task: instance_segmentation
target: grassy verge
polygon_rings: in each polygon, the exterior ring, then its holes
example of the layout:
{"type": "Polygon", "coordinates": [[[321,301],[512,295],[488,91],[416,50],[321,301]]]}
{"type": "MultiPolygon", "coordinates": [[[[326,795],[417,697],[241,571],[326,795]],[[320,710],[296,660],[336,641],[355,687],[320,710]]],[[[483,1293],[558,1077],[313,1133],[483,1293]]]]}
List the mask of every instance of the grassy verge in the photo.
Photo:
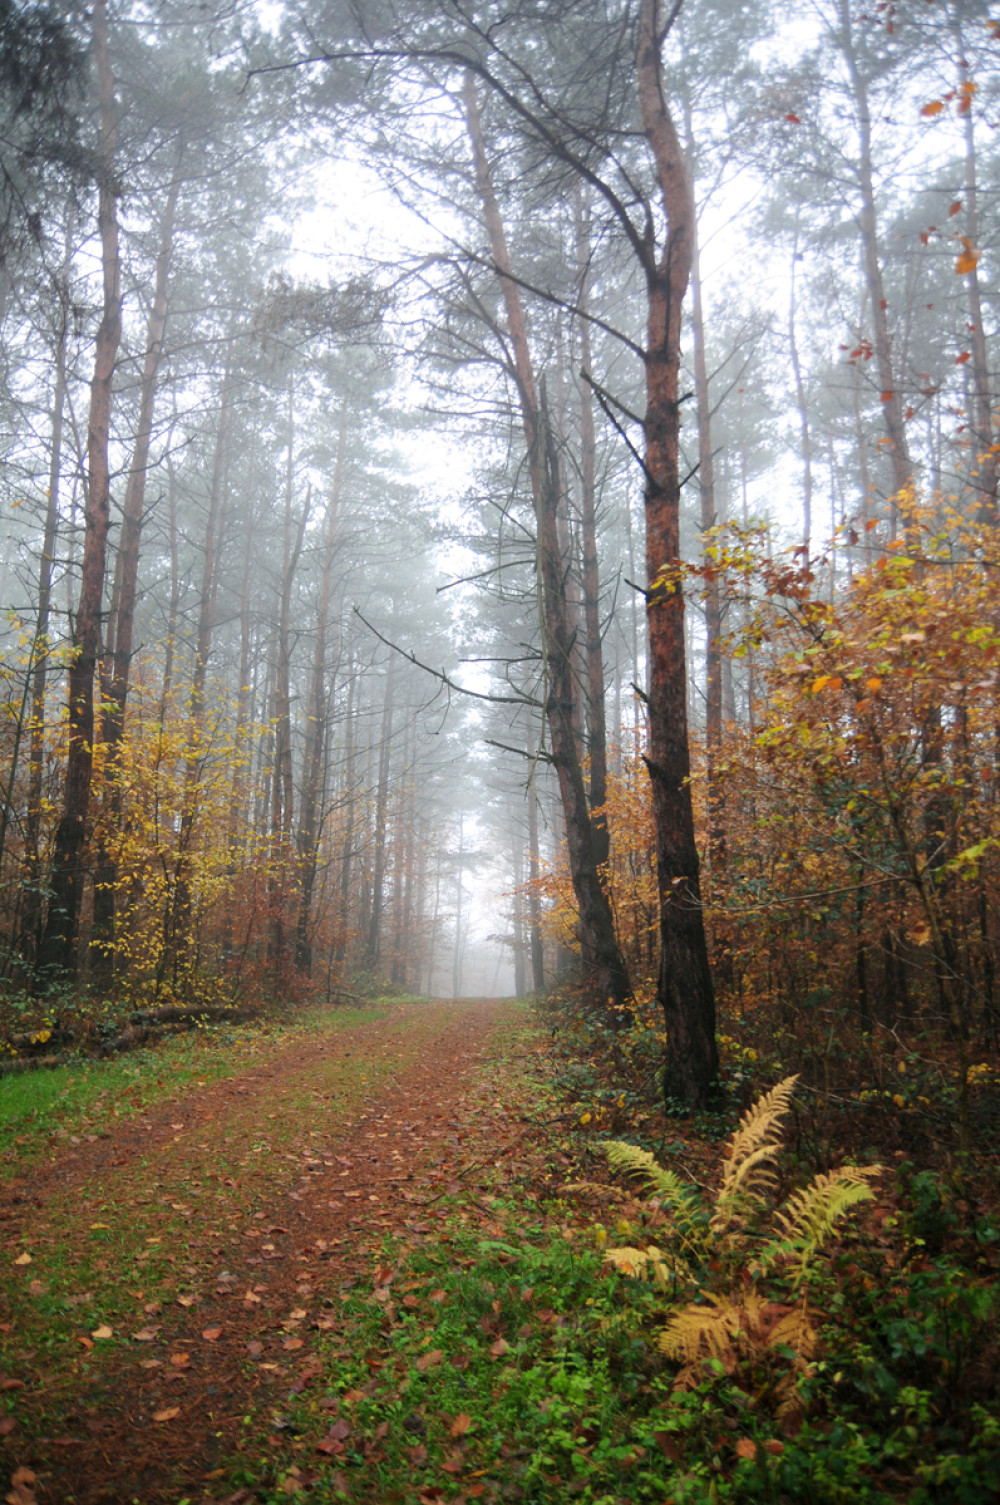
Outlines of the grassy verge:
{"type": "Polygon", "coordinates": [[[0,1078],[0,1140],[5,1144],[0,1159],[0,1183],[26,1173],[64,1139],[100,1135],[118,1122],[125,1122],[193,1088],[240,1075],[276,1049],[312,1034],[347,1031],[382,1017],[386,1007],[375,1004],[370,1008],[310,1012],[288,1022],[255,1022],[247,1025],[207,1024],[112,1060],[83,1059],[55,1067],[0,1078]]]}

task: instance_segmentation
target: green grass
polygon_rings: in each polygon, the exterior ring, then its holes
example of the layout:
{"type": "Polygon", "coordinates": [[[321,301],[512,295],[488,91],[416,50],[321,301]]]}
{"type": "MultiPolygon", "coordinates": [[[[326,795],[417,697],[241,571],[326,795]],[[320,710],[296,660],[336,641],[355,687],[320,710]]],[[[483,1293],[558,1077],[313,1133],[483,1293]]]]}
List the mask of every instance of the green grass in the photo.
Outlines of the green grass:
{"type": "Polygon", "coordinates": [[[51,1148],[51,1137],[100,1132],[181,1094],[193,1087],[231,1078],[252,1067],[261,1055],[313,1033],[342,1033],[384,1016],[384,1007],[311,1012],[288,1024],[206,1025],[107,1061],[81,1059],[53,1068],[14,1074],[0,1079],[0,1133],[6,1145],[0,1160],[0,1182],[25,1172],[51,1148]]]}

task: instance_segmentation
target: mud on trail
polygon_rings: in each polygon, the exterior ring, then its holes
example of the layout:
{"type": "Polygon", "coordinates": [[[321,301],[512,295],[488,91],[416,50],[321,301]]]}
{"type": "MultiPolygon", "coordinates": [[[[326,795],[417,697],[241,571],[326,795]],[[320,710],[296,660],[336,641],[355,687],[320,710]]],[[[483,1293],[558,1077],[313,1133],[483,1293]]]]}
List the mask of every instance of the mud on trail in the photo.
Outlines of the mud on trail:
{"type": "Polygon", "coordinates": [[[390,1007],[383,1018],[345,1031],[336,1026],[277,1049],[266,1061],[224,1082],[194,1088],[135,1119],[59,1148],[49,1164],[0,1192],[5,1265],[16,1265],[0,1314],[0,1386],[16,1404],[3,1423],[1,1478],[17,1504],[90,1505],[94,1502],[197,1502],[230,1498],[225,1465],[241,1451],[244,1419],[317,1379],[323,1363],[311,1350],[317,1337],[335,1337],[342,1290],[371,1268],[370,1252],[383,1236],[429,1219],[451,1186],[510,1150],[512,1126],[500,1101],[488,1055],[495,1032],[516,1015],[512,1005],[476,1000],[390,1007]]]}

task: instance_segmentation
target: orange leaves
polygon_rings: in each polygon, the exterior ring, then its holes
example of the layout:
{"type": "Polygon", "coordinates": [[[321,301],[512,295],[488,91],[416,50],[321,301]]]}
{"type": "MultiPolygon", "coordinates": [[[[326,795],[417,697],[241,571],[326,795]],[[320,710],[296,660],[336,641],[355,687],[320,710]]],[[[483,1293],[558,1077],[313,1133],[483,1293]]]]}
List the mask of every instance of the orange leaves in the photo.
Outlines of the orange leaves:
{"type": "Polygon", "coordinates": [[[934,118],[941,114],[945,108],[943,100],[933,100],[924,105],[920,111],[921,116],[927,118],[934,118]]]}
{"type": "Polygon", "coordinates": [[[839,675],[824,675],[816,678],[813,682],[811,688],[811,693],[815,695],[827,690],[835,692],[843,688],[843,678],[839,675]]]}
{"type": "Polygon", "coordinates": [[[974,271],[981,258],[981,252],[974,248],[970,240],[966,237],[960,237],[964,249],[956,260],[955,271],[957,275],[963,275],[974,271]]]}

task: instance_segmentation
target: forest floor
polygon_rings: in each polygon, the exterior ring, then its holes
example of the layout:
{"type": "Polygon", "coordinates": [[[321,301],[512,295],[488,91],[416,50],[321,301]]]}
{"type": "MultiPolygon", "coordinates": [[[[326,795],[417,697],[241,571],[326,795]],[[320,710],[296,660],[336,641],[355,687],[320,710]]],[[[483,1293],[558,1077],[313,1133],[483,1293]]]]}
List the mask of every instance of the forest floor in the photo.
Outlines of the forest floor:
{"type": "MultiPolygon", "coordinates": [[[[605,1258],[611,1244],[642,1247],[669,1238],[668,1215],[608,1169],[596,1118],[645,1141],[709,1205],[739,1106],[694,1120],[668,1120],[614,1094],[594,1109],[589,1069],[555,1026],[514,1001],[401,1001],[301,1015],[293,1023],[209,1028],[111,1062],[86,1062],[0,1082],[0,1480],[7,1505],[272,1505],[294,1496],[312,1505],[469,1505],[470,1501],[645,1505],[780,1501],[816,1505],[879,1501],[973,1505],[999,1496],[1000,1220],[963,1177],[884,1166],[873,1202],[853,1212],[811,1270],[804,1300],[823,1335],[803,1353],[769,1335],[804,1294],[781,1264],[758,1282],[751,1268],[760,1234],[719,1246],[699,1278],[702,1301],[766,1303],[688,1382],[657,1344],[670,1312],[692,1295],[620,1274],[605,1258]]],[[[789,1151],[777,1201],[812,1173],[789,1151]]]]}
{"type": "MultiPolygon", "coordinates": [[[[156,1501],[226,1497],[226,1459],[240,1458],[257,1415],[315,1380],[323,1365],[314,1355],[317,1340],[335,1329],[340,1296],[371,1270],[371,1253],[388,1229],[399,1235],[443,1216],[443,1193],[482,1164],[499,1170],[519,1137],[496,1076],[502,1060],[488,1050],[496,1034],[524,1021],[523,1008],[480,1001],[391,1005],[363,1022],[335,1014],[305,1038],[293,1038],[225,1080],[191,1085],[146,1109],[119,1120],[113,1095],[88,1106],[79,1134],[50,1135],[50,1158],[9,1179],[0,1196],[5,1255],[0,1320],[1,1385],[14,1405],[0,1442],[16,1502],[156,1501]]],[[[269,1456],[282,1441],[279,1433],[263,1449],[269,1456]]],[[[20,1148],[37,1148],[27,1133],[20,1148]]]]}

